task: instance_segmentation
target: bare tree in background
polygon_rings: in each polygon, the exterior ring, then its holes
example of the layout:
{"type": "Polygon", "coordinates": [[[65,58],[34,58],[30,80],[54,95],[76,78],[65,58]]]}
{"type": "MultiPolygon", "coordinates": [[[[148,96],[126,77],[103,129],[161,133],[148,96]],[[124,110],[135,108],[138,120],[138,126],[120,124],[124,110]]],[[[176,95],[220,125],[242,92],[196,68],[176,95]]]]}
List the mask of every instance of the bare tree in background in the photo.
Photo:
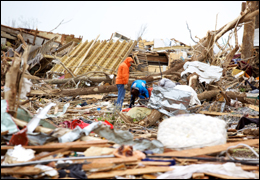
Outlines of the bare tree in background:
{"type": "Polygon", "coordinates": [[[147,24],[142,24],[139,31],[137,35],[137,38],[135,39],[139,39],[138,38],[143,36],[147,28],[147,24]]]}
{"type": "Polygon", "coordinates": [[[35,29],[36,29],[36,28],[38,24],[38,19],[34,18],[23,18],[23,16],[19,17],[18,19],[20,23],[20,27],[22,28],[35,29]]]}
{"type": "Polygon", "coordinates": [[[5,23],[8,25],[15,28],[20,28],[35,29],[37,26],[39,22],[37,18],[27,18],[27,19],[22,16],[20,16],[17,20],[15,19],[10,20],[10,18],[8,22],[5,23]]]}
{"type": "Polygon", "coordinates": [[[187,29],[188,29],[190,33],[190,38],[194,41],[192,42],[198,43],[192,38],[191,31],[189,28],[187,21],[186,20],[187,29]]]}

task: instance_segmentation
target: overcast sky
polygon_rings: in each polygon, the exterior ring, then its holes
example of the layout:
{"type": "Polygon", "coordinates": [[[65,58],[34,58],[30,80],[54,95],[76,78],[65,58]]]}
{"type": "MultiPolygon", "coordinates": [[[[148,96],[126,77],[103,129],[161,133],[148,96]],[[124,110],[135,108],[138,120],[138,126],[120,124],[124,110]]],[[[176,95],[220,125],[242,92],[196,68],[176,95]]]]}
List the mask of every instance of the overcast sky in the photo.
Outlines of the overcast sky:
{"type": "MultiPolygon", "coordinates": [[[[186,25],[186,20],[192,33],[193,39],[197,40],[195,36],[201,38],[205,37],[208,30],[215,30],[216,18],[218,13],[217,24],[217,29],[238,17],[241,10],[241,5],[243,1],[150,1],[62,1],[1,1],[1,24],[7,25],[11,26],[11,20],[17,20],[22,17],[25,19],[31,19],[33,18],[38,20],[38,29],[42,31],[49,31],[53,29],[64,19],[65,24],[60,25],[53,33],[68,34],[74,34],[76,37],[83,36],[83,41],[95,39],[100,34],[99,40],[105,40],[110,38],[112,33],[118,32],[132,39],[136,39],[139,30],[142,25],[148,25],[142,39],[151,40],[155,38],[166,39],[174,38],[189,45],[194,45],[186,25]]],[[[238,32],[240,45],[242,43],[243,27],[238,32]]],[[[226,39],[228,33],[223,38],[219,40],[220,45],[226,39]]],[[[234,36],[231,42],[234,45],[234,36]]]]}

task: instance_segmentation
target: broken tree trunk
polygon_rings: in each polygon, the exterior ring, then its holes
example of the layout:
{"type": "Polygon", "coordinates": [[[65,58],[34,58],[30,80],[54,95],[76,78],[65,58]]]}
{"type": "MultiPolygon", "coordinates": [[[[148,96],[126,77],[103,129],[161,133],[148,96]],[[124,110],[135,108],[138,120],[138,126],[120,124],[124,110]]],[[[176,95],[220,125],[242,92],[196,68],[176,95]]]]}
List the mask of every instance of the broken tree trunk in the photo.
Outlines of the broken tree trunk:
{"type": "Polygon", "coordinates": [[[8,114],[9,113],[13,116],[15,116],[16,102],[17,104],[16,99],[18,88],[17,80],[20,79],[20,73],[19,71],[21,62],[21,58],[15,57],[13,61],[12,65],[6,74],[5,85],[6,88],[4,94],[4,99],[7,100],[9,108],[8,114]]]}
{"type": "MultiPolygon", "coordinates": [[[[259,9],[254,11],[250,13],[249,11],[249,7],[247,7],[245,11],[242,11],[238,17],[232,21],[228,23],[221,28],[216,32],[216,36],[214,37],[214,41],[211,43],[217,42],[218,39],[224,35],[224,34],[238,25],[245,22],[251,21],[253,17],[257,16],[259,13],[259,9]]],[[[212,46],[208,46],[208,42],[211,42],[207,33],[207,36],[201,39],[197,45],[196,44],[194,50],[194,54],[191,59],[192,60],[202,61],[206,58],[208,58],[204,55],[206,55],[208,49],[205,48],[210,47],[212,46]]],[[[211,30],[211,34],[214,34],[213,30],[212,32],[211,30]]],[[[210,32],[209,30],[208,34],[210,32]]]]}
{"type": "Polygon", "coordinates": [[[231,51],[227,56],[225,61],[223,65],[223,76],[227,76],[226,75],[227,68],[234,56],[237,51],[238,51],[239,47],[237,44],[233,50],[231,50],[231,51]]]}
{"type": "Polygon", "coordinates": [[[186,62],[187,61],[183,62],[177,64],[173,67],[161,73],[154,74],[151,76],[160,76],[161,74],[164,75],[171,75],[169,74],[178,75],[180,78],[180,74],[182,74],[177,72],[178,70],[183,68],[183,66],[186,62]]]}
{"type": "Polygon", "coordinates": [[[147,127],[147,126],[151,126],[155,124],[157,120],[159,120],[162,116],[162,114],[157,110],[153,109],[150,115],[149,115],[145,118],[139,122],[139,125],[147,127]]]}
{"type": "Polygon", "coordinates": [[[229,91],[227,91],[226,94],[228,97],[235,100],[236,99],[241,102],[243,103],[252,104],[259,104],[259,100],[252,99],[248,98],[247,97],[245,93],[241,93],[229,91]]]}
{"type": "Polygon", "coordinates": [[[131,118],[131,117],[124,114],[118,110],[116,110],[116,111],[121,118],[127,123],[131,123],[130,124],[133,122],[133,118],[131,118]]]}
{"type": "Polygon", "coordinates": [[[29,54],[31,47],[32,46],[26,46],[24,50],[25,50],[22,56],[23,61],[23,65],[21,74],[17,80],[18,86],[17,85],[18,89],[17,93],[16,102],[15,111],[13,115],[15,118],[17,115],[17,113],[18,107],[20,103],[20,96],[22,88],[24,81],[24,75],[29,66],[27,63],[29,54]]]}
{"type": "Polygon", "coordinates": [[[202,62],[206,60],[212,61],[213,53],[213,48],[212,48],[214,41],[214,31],[208,31],[206,37],[205,37],[199,41],[197,45],[194,46],[194,53],[191,59],[193,61],[202,61],[202,62]]]}
{"type": "MultiPolygon", "coordinates": [[[[253,50],[254,44],[254,40],[255,22],[255,17],[252,17],[252,20],[246,24],[244,26],[243,37],[241,51],[241,58],[244,59],[252,57],[254,49],[253,50]]],[[[251,9],[249,10],[254,11],[256,9],[256,5],[257,1],[247,1],[246,3],[247,5],[251,2],[251,9]]]]}
{"type": "MultiPolygon", "coordinates": [[[[118,91],[117,86],[118,85],[111,85],[107,86],[103,85],[103,86],[90,87],[86,88],[70,89],[64,89],[60,90],[56,89],[51,91],[47,91],[51,94],[50,95],[72,96],[83,95],[96,94],[103,93],[116,92],[118,91]]],[[[149,76],[147,77],[139,78],[137,79],[142,79],[146,81],[147,82],[149,82],[160,79],[162,77],[156,76],[157,77],[149,76]]],[[[130,90],[130,88],[134,80],[129,80],[128,84],[127,85],[127,90],[130,90]]]]}
{"type": "MultiPolygon", "coordinates": [[[[112,81],[112,79],[105,77],[77,77],[73,80],[77,83],[80,81],[91,81],[95,83],[99,83],[104,81],[106,83],[111,83],[112,81]]],[[[74,78],[67,78],[65,79],[61,79],[43,80],[45,83],[52,84],[63,84],[67,82],[72,80],[74,78]]]]}
{"type": "Polygon", "coordinates": [[[201,101],[205,99],[205,100],[209,100],[214,97],[221,92],[219,91],[221,90],[212,90],[210,91],[204,91],[204,92],[197,95],[198,99],[201,101]]]}

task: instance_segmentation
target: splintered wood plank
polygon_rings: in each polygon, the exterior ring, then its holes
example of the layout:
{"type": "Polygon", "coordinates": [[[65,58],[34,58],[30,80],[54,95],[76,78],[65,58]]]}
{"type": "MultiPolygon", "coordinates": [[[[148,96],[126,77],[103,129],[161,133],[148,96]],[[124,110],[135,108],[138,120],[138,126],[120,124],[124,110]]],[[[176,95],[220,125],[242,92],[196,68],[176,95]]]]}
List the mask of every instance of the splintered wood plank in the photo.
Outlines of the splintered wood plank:
{"type": "Polygon", "coordinates": [[[1,136],[3,136],[9,133],[9,130],[1,132],[1,136]]]}
{"type": "Polygon", "coordinates": [[[127,165],[136,165],[141,163],[141,164],[145,165],[160,166],[167,166],[171,164],[171,162],[159,162],[153,161],[155,162],[151,161],[139,161],[137,162],[127,163],[127,165]]]}
{"type": "MultiPolygon", "coordinates": [[[[61,149],[65,147],[70,146],[70,150],[75,151],[84,151],[88,148],[92,146],[103,147],[109,147],[112,145],[108,144],[107,145],[108,140],[94,140],[92,141],[72,142],[64,143],[55,143],[46,145],[38,146],[22,146],[26,149],[32,149],[36,151],[36,152],[49,151],[55,151],[61,149]]],[[[8,149],[12,149],[15,147],[13,146],[1,146],[1,154],[5,154],[5,153],[8,149]]]]}
{"type": "Polygon", "coordinates": [[[33,166],[24,166],[26,167],[22,167],[18,169],[16,167],[12,168],[1,168],[1,175],[36,175],[41,173],[42,171],[41,169],[37,168],[36,168],[33,166]]]}
{"type": "Polygon", "coordinates": [[[234,138],[232,139],[227,139],[227,141],[228,143],[233,142],[237,142],[246,141],[248,139],[238,138],[234,138]]]}
{"type": "Polygon", "coordinates": [[[46,91],[38,90],[31,90],[30,93],[30,95],[46,95],[47,92],[49,94],[53,91],[49,90],[44,90],[46,91]]]}
{"type": "Polygon", "coordinates": [[[227,129],[227,132],[236,132],[238,130],[234,129],[227,129]]]}
{"type": "MultiPolygon", "coordinates": [[[[242,142],[235,142],[231,143],[228,143],[220,145],[204,147],[202,148],[197,148],[185,150],[180,151],[168,152],[160,154],[156,154],[154,155],[163,156],[179,156],[192,157],[196,156],[203,155],[220,152],[226,150],[228,147],[237,145],[242,142]]],[[[252,139],[254,140],[249,140],[243,141],[243,144],[246,144],[250,146],[252,145],[259,144],[259,139],[252,139]]]]}
{"type": "Polygon", "coordinates": [[[97,169],[109,167],[112,167],[116,164],[110,163],[93,163],[93,162],[89,164],[83,164],[82,169],[82,170],[87,171],[93,169],[97,169]]]}
{"type": "Polygon", "coordinates": [[[60,146],[64,147],[65,146],[70,146],[74,147],[72,146],[83,145],[90,145],[101,144],[105,144],[109,142],[108,140],[91,140],[87,141],[84,141],[74,142],[58,143],[49,143],[48,145],[60,146]]]}
{"type": "Polygon", "coordinates": [[[103,95],[81,95],[80,98],[91,98],[102,99],[103,97],[103,95]]]}
{"type": "MultiPolygon", "coordinates": [[[[244,115],[242,114],[233,114],[229,113],[217,112],[201,111],[198,113],[202,114],[214,116],[219,116],[226,115],[236,117],[241,117],[244,115]]],[[[255,118],[260,116],[253,116],[249,115],[248,118],[255,118]]]]}
{"type": "Polygon", "coordinates": [[[248,171],[259,170],[259,166],[254,166],[246,165],[242,165],[241,168],[246,171],[248,171]]]}
{"type": "Polygon", "coordinates": [[[143,177],[145,179],[157,179],[157,176],[149,174],[144,174],[143,177]]]}
{"type": "Polygon", "coordinates": [[[192,175],[192,179],[202,179],[204,177],[204,173],[193,173],[192,175]]]}
{"type": "Polygon", "coordinates": [[[63,148],[56,151],[51,152],[41,156],[37,156],[30,160],[28,161],[34,161],[39,160],[45,157],[51,156],[55,154],[61,153],[70,149],[70,146],[63,148]]]}
{"type": "Polygon", "coordinates": [[[246,106],[254,110],[259,112],[259,106],[251,105],[253,104],[250,104],[246,105],[246,106]]]}
{"type": "Polygon", "coordinates": [[[98,179],[104,178],[108,178],[117,176],[130,175],[138,175],[151,173],[162,172],[170,171],[174,169],[175,168],[167,167],[155,167],[157,168],[151,167],[146,167],[148,168],[131,169],[123,170],[119,170],[107,172],[97,173],[93,173],[87,177],[90,179],[92,178],[93,179],[100,178],[98,179]]]}
{"type": "Polygon", "coordinates": [[[138,160],[137,158],[133,157],[128,157],[124,158],[105,158],[99,159],[101,158],[97,159],[89,159],[87,160],[93,163],[116,163],[114,164],[122,163],[137,162],[138,160]]]}
{"type": "Polygon", "coordinates": [[[219,174],[213,173],[209,173],[205,172],[204,174],[215,177],[223,179],[246,179],[241,177],[236,177],[230,176],[219,174]]]}

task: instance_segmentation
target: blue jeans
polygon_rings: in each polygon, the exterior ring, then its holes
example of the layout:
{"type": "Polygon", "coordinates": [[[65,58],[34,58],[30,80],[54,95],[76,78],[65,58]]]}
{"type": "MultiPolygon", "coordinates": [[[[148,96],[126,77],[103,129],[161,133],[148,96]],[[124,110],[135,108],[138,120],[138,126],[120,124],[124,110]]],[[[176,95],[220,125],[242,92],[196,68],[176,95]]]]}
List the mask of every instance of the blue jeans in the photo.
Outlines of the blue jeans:
{"type": "Polygon", "coordinates": [[[121,112],[123,101],[124,101],[125,93],[124,84],[117,84],[118,93],[118,97],[117,101],[116,106],[118,106],[121,112]]]}

